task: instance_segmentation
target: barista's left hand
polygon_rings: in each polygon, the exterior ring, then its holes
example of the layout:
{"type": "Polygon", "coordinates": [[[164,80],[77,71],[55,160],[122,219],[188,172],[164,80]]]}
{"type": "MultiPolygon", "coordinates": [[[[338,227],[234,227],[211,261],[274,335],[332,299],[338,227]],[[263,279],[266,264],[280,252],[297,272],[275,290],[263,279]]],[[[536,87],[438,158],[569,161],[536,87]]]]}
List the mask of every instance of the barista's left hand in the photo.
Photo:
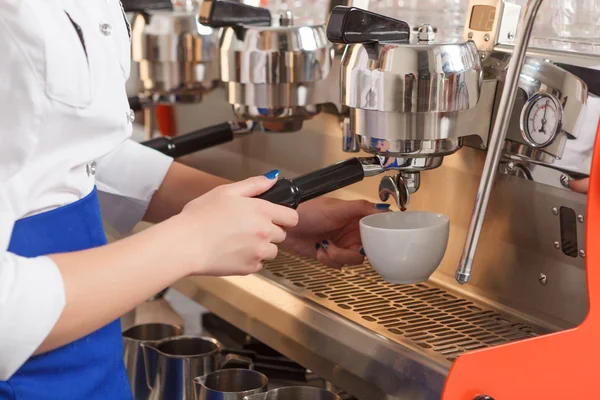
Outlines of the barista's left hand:
{"type": "Polygon", "coordinates": [[[333,268],[340,268],[344,265],[354,265],[361,264],[364,260],[364,256],[361,252],[362,246],[359,227],[359,220],[368,215],[385,211],[389,208],[388,204],[377,205],[364,200],[346,201],[330,198],[318,198],[302,204],[298,207],[299,221],[297,226],[288,230],[287,239],[282,243],[282,247],[300,255],[314,258],[326,265],[333,268]]]}

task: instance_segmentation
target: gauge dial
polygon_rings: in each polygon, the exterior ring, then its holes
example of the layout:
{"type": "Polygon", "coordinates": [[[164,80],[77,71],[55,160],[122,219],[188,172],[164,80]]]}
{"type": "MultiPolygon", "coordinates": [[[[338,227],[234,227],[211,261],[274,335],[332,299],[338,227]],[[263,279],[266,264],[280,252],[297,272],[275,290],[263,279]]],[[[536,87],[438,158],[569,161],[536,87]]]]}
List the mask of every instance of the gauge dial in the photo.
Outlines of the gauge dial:
{"type": "Polygon", "coordinates": [[[544,147],[550,144],[561,130],[562,122],[562,106],[558,99],[552,95],[545,93],[537,93],[530,98],[523,109],[521,117],[521,129],[524,139],[531,145],[535,147],[544,147]]]}

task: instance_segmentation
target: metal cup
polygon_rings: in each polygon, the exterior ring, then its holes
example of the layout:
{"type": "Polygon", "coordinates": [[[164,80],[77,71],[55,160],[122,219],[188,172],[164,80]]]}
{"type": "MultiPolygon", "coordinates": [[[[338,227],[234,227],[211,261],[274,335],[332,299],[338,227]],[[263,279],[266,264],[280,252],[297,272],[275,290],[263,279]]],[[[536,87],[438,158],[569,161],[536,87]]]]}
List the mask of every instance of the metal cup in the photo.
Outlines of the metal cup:
{"type": "Polygon", "coordinates": [[[332,392],[326,390],[313,387],[288,387],[280,388],[257,394],[245,396],[242,400],[342,400],[339,396],[332,392]]]}
{"type": "Polygon", "coordinates": [[[135,400],[148,400],[150,392],[146,382],[144,362],[143,354],[141,344],[146,343],[153,344],[163,339],[181,334],[181,328],[173,325],[157,323],[149,323],[132,326],[122,333],[124,348],[124,361],[126,368],[130,385],[132,389],[135,400]]]}
{"type": "Polygon", "coordinates": [[[215,339],[192,336],[178,336],[165,339],[152,344],[142,344],[145,365],[147,384],[151,391],[150,400],[193,400],[195,396],[194,378],[208,374],[220,368],[225,368],[242,365],[248,368],[252,368],[252,359],[231,354],[222,359],[219,353],[221,348],[220,344],[215,339]]]}
{"type": "Polygon", "coordinates": [[[266,376],[256,371],[248,369],[223,369],[211,373],[204,376],[195,378],[194,380],[196,391],[196,400],[243,400],[245,396],[266,392],[267,390],[268,380],[266,376]]]}

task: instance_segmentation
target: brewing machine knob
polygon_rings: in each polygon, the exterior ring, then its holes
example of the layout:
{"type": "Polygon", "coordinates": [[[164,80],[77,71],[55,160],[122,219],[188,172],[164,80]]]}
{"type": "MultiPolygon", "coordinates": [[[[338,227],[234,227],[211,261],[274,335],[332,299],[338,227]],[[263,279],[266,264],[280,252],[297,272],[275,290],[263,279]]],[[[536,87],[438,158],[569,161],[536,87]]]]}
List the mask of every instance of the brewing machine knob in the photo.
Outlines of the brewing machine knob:
{"type": "Polygon", "coordinates": [[[354,7],[337,6],[332,10],[327,27],[327,37],[332,43],[351,44],[381,42],[409,43],[410,35],[410,27],[406,22],[354,7]]]}
{"type": "Polygon", "coordinates": [[[225,0],[205,0],[202,4],[200,11],[199,19],[201,24],[215,28],[246,25],[265,26],[270,26],[272,21],[271,14],[269,10],[265,8],[250,6],[237,1],[225,0]]]}

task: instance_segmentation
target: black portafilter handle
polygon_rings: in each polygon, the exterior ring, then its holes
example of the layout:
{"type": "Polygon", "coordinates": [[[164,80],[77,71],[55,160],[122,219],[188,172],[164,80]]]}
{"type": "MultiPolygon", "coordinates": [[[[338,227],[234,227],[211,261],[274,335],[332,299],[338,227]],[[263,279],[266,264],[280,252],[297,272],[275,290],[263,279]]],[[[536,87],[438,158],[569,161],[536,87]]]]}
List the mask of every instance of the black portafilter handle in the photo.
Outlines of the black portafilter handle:
{"type": "Polygon", "coordinates": [[[364,179],[365,175],[363,164],[358,158],[352,158],[301,176],[294,179],[280,179],[270,190],[256,197],[278,204],[296,209],[300,203],[301,203],[331,192],[358,182],[364,179]]]}
{"type": "Polygon", "coordinates": [[[171,0],[121,0],[122,5],[124,12],[140,12],[148,10],[173,10],[173,5],[171,0]]]}
{"type": "Polygon", "coordinates": [[[130,96],[132,97],[128,97],[128,100],[130,109],[134,111],[134,112],[138,112],[143,111],[144,107],[144,104],[139,96],[130,96]]]}
{"type": "Polygon", "coordinates": [[[351,44],[379,42],[387,41],[401,43],[409,43],[410,35],[410,27],[406,22],[354,7],[341,6],[337,6],[332,9],[327,27],[327,37],[332,43],[351,44]]]}
{"type": "Polygon", "coordinates": [[[193,132],[172,138],[162,137],[142,142],[142,144],[174,158],[181,157],[210,147],[225,143],[233,140],[234,134],[231,123],[224,123],[197,130],[193,132]]]}
{"type": "Polygon", "coordinates": [[[229,27],[244,25],[271,26],[271,14],[269,10],[264,8],[250,6],[238,1],[228,0],[204,0],[201,7],[199,15],[199,20],[201,24],[214,28],[229,27]]]}

